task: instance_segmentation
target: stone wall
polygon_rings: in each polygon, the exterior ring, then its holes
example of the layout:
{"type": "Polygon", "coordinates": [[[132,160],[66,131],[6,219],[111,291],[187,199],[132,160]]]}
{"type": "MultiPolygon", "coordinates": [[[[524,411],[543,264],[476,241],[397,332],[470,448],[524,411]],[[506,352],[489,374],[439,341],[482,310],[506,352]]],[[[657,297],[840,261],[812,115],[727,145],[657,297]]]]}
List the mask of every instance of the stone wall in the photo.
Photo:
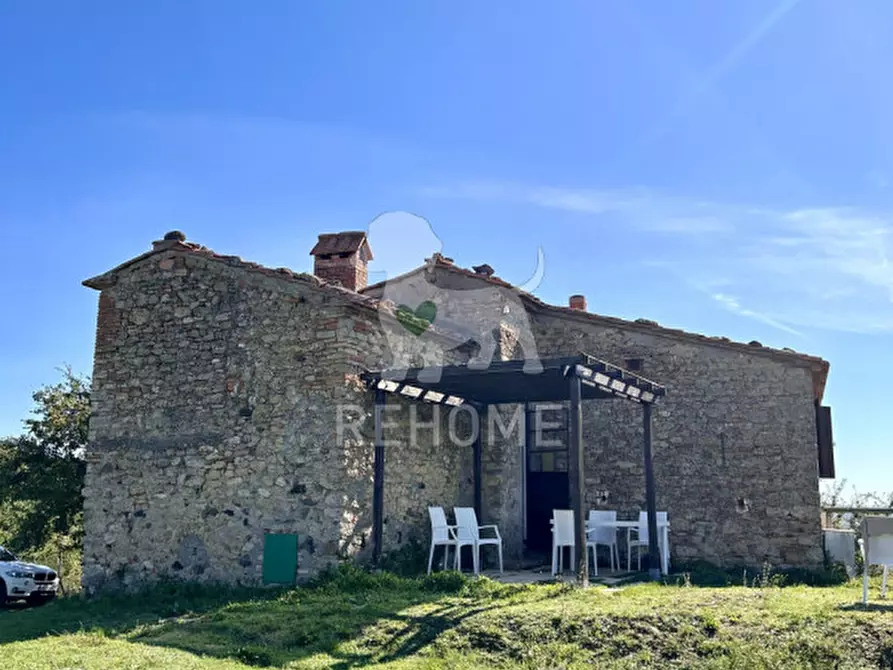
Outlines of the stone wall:
{"type": "MultiPolygon", "coordinates": [[[[474,499],[473,462],[472,447],[453,444],[449,438],[451,408],[410,401],[394,402],[393,398],[388,398],[388,420],[394,427],[385,431],[385,439],[391,442],[385,449],[383,549],[385,553],[398,550],[408,543],[414,541],[427,546],[430,539],[430,525],[427,506],[442,506],[450,518],[453,506],[473,506],[474,499]],[[426,426],[436,422],[438,429],[437,440],[432,429],[426,426]],[[414,424],[418,428],[414,437],[410,427],[414,424]]],[[[463,439],[470,435],[468,423],[460,414],[453,421],[455,433],[463,439]]]]}
{"type": "MultiPolygon", "coordinates": [[[[386,394],[385,463],[384,489],[383,554],[395,552],[414,541],[426,545],[430,539],[430,524],[427,506],[443,506],[450,517],[452,506],[473,506],[474,483],[472,446],[464,446],[470,433],[468,417],[447,407],[409,400],[393,394],[386,394]],[[459,438],[458,443],[450,439],[450,430],[459,438]]],[[[390,368],[396,360],[407,360],[418,366],[461,363],[467,360],[467,352],[453,342],[446,342],[430,337],[421,337],[402,326],[386,313],[357,314],[355,324],[344,341],[344,350],[357,369],[376,370],[390,368]]],[[[374,443],[374,393],[367,392],[356,400],[363,406],[368,450],[374,443]]],[[[368,496],[370,517],[372,496],[370,488],[368,496]]]]}
{"type": "MultiPolygon", "coordinates": [[[[372,523],[372,396],[357,378],[360,368],[382,365],[378,315],[309,280],[255,272],[236,262],[173,251],[150,256],[116,273],[104,284],[100,298],[85,495],[84,583],[89,591],[169,575],[192,579],[258,583],[262,573],[263,537],[266,531],[299,533],[299,571],[307,575],[341,556],[361,556],[368,550],[372,523]],[[337,433],[339,406],[361,424],[358,433],[337,433]]],[[[455,450],[439,451],[424,430],[415,448],[390,450],[386,472],[387,541],[395,546],[420,533],[426,503],[458,503],[470,469],[455,450]]]]}
{"type": "MultiPolygon", "coordinates": [[[[299,570],[306,575],[343,556],[367,556],[372,524],[373,396],[360,381],[359,372],[409,362],[415,365],[462,363],[475,352],[436,328],[418,333],[344,292],[289,273],[259,272],[236,260],[174,250],[153,254],[105,277],[100,295],[85,501],[84,585],[89,589],[165,576],[256,583],[261,579],[264,532],[283,531],[299,533],[299,570]],[[358,427],[338,433],[339,418],[358,427]]],[[[811,372],[794,359],[741,351],[535,309],[519,315],[520,300],[503,290],[462,291],[481,282],[473,277],[452,281],[440,270],[441,314],[466,313],[466,330],[491,333],[497,359],[522,356],[534,336],[540,357],[589,352],[622,366],[631,358],[643,359],[642,374],[668,386],[668,394],[654,410],[654,444],[659,508],[671,513],[671,548],[676,559],[700,558],[728,564],[812,565],[821,560],[813,391],[811,372]]],[[[428,541],[427,507],[473,504],[472,449],[448,440],[450,410],[388,396],[391,445],[385,449],[384,552],[396,551],[412,540],[428,541]],[[425,424],[439,411],[439,433],[421,426],[412,440],[411,411],[425,424]]],[[[615,509],[630,519],[644,506],[641,406],[619,400],[585,403],[587,506],[615,509]]],[[[524,519],[523,421],[507,438],[484,431],[483,523],[499,523],[509,563],[522,555],[524,519]]],[[[506,423],[517,408],[499,407],[506,423]]],[[[468,427],[464,417],[457,424],[461,436],[468,427]]]]}
{"type": "Polygon", "coordinates": [[[482,456],[483,468],[482,505],[482,524],[497,524],[503,539],[505,561],[510,564],[520,561],[524,552],[523,532],[524,516],[524,493],[522,483],[525,468],[524,447],[525,416],[522,406],[513,404],[491,406],[484,431],[482,456]]]}
{"type": "MultiPolygon", "coordinates": [[[[539,357],[574,355],[584,350],[626,368],[628,359],[642,359],[642,374],[668,387],[668,394],[654,411],[654,452],[659,508],[669,512],[672,520],[672,552],[677,559],[700,559],[729,564],[816,565],[821,560],[818,480],[815,439],[814,384],[808,364],[755,347],[752,352],[721,346],[708,341],[657,333],[640,328],[605,325],[582,315],[558,315],[535,307],[518,316],[518,297],[502,287],[489,285],[479,279],[439,267],[431,275],[416,274],[391,287],[392,294],[414,305],[427,296],[436,303],[445,329],[457,327],[470,333],[495,328],[496,359],[525,357],[521,338],[533,337],[539,357]]],[[[623,518],[635,518],[644,507],[643,434],[641,406],[620,400],[584,402],[587,507],[617,509],[623,518]]],[[[500,525],[509,558],[518,558],[524,551],[524,457],[518,433],[507,439],[485,436],[483,518],[500,525]]],[[[506,418],[518,410],[509,404],[499,409],[506,418]]],[[[420,365],[425,356],[415,356],[413,365],[420,365]]],[[[387,298],[387,287],[378,293],[387,298]]]]}
{"type": "MultiPolygon", "coordinates": [[[[813,381],[808,366],[788,357],[784,358],[755,350],[752,354],[699,342],[616,327],[607,327],[583,318],[577,319],[538,313],[531,318],[541,356],[572,355],[582,350],[624,367],[628,359],[643,359],[641,374],[667,386],[667,394],[654,409],[653,442],[658,508],[670,512],[672,551],[675,559],[703,559],[722,564],[816,565],[822,561],[813,381]]],[[[642,456],[642,411],[639,405],[618,399],[584,402],[587,507],[617,509],[624,518],[635,518],[645,504],[642,456]]]]}

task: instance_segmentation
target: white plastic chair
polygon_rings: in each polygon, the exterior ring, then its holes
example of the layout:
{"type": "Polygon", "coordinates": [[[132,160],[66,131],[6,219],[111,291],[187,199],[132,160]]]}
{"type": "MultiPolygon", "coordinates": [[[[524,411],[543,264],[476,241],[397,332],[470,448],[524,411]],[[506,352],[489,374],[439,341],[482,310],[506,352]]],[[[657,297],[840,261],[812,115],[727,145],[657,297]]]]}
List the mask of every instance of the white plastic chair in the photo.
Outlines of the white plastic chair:
{"type": "MultiPolygon", "coordinates": [[[[636,548],[638,564],[638,570],[641,570],[641,566],[642,550],[649,547],[648,519],[646,511],[640,511],[638,528],[629,529],[627,536],[627,546],[628,568],[631,572],[632,549],[636,548]]],[[[661,527],[668,523],[668,512],[657,511],[657,516],[659,549],[662,563],[661,568],[663,572],[666,564],[669,547],[663,546],[664,540],[663,533],[661,527]]]]}
{"type": "Polygon", "coordinates": [[[431,543],[429,555],[428,570],[428,574],[431,574],[435,547],[440,546],[444,546],[444,565],[449,566],[449,548],[453,546],[458,553],[458,542],[455,526],[448,525],[445,513],[442,507],[433,507],[429,506],[428,508],[431,525],[431,543]]]}
{"type": "Polygon", "coordinates": [[[862,527],[862,539],[860,544],[862,549],[864,569],[863,586],[863,604],[867,604],[868,600],[869,580],[869,570],[871,565],[884,565],[881,597],[886,598],[889,569],[893,564],[893,517],[864,517],[862,527]]]}
{"type": "Polygon", "coordinates": [[[497,525],[479,525],[474,508],[456,507],[454,511],[456,522],[457,541],[456,560],[456,569],[461,572],[461,547],[471,545],[473,554],[473,562],[474,574],[480,574],[480,550],[482,546],[492,545],[497,547],[498,553],[500,574],[503,574],[503,558],[502,541],[497,525]],[[481,537],[481,530],[492,530],[494,537],[481,537]]]}
{"type": "Polygon", "coordinates": [[[570,547],[570,565],[575,567],[575,545],[574,514],[572,510],[553,509],[552,528],[553,545],[552,558],[552,576],[564,571],[562,562],[563,556],[563,548],[570,547]]]}
{"type": "Polygon", "coordinates": [[[617,511],[599,510],[590,510],[587,525],[587,552],[591,550],[594,571],[593,575],[598,575],[597,556],[597,545],[606,546],[609,550],[611,567],[612,571],[618,570],[620,564],[616,525],[617,511]]]}

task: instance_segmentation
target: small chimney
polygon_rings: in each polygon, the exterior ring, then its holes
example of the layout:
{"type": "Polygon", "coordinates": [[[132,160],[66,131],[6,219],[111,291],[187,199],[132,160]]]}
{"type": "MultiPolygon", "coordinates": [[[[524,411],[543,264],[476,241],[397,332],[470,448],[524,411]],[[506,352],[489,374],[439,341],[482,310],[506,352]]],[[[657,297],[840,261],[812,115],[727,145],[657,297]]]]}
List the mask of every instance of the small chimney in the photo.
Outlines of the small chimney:
{"type": "Polygon", "coordinates": [[[482,275],[488,278],[493,276],[495,272],[494,268],[488,264],[484,264],[472,267],[475,274],[482,275]]]}
{"type": "Polygon", "coordinates": [[[587,311],[587,304],[585,296],[580,294],[576,294],[569,297],[569,307],[574,310],[587,311]]]}
{"type": "Polygon", "coordinates": [[[186,237],[184,233],[178,230],[173,230],[165,234],[162,240],[157,240],[152,242],[153,250],[157,251],[174,247],[186,242],[186,237]]]}
{"type": "Polygon", "coordinates": [[[317,243],[309,253],[315,257],[314,266],[314,275],[325,281],[337,284],[354,291],[360,291],[366,287],[368,282],[368,263],[373,257],[364,231],[348,231],[334,234],[320,234],[317,243]]]}

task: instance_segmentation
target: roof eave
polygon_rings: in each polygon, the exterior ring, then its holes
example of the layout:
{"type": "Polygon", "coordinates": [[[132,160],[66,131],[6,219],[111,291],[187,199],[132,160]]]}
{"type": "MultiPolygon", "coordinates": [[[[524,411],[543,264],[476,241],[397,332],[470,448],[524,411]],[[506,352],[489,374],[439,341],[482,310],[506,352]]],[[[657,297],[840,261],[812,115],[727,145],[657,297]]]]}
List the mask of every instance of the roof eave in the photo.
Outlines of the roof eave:
{"type": "Polygon", "coordinates": [[[101,291],[114,285],[117,281],[117,276],[120,271],[145,259],[157,254],[172,250],[187,251],[193,251],[194,247],[182,242],[178,240],[164,240],[153,243],[154,247],[146,252],[128,260],[97,276],[82,281],[82,285],[101,291]]]}
{"type": "MultiPolygon", "coordinates": [[[[830,364],[822,358],[794,351],[789,351],[765,347],[757,347],[743,343],[662,326],[658,324],[644,323],[583,311],[546,303],[532,294],[497,277],[487,277],[449,263],[438,260],[435,267],[466,276],[476,278],[484,282],[512,290],[520,296],[529,307],[559,318],[566,318],[633,330],[662,337],[668,337],[691,343],[717,347],[737,352],[809,366],[813,374],[816,399],[821,400],[827,380],[830,364]]],[[[382,287],[389,281],[395,281],[409,277],[425,270],[430,265],[426,264],[396,277],[366,287],[363,292],[371,292],[382,287]]]]}
{"type": "Polygon", "coordinates": [[[821,404],[827,383],[827,379],[830,371],[830,362],[821,359],[820,363],[813,365],[812,369],[814,384],[815,399],[821,404]]]}
{"type": "Polygon", "coordinates": [[[112,286],[116,283],[117,279],[112,273],[106,273],[81,281],[83,286],[96,290],[101,291],[112,286]]]}
{"type": "Polygon", "coordinates": [[[546,303],[525,291],[520,294],[532,308],[556,317],[589,322],[597,322],[606,326],[624,328],[657,336],[671,338],[695,344],[717,347],[745,354],[782,361],[808,367],[812,371],[815,398],[821,402],[830,368],[830,363],[822,358],[794,351],[789,351],[765,347],[757,347],[721,338],[716,338],[657,325],[643,323],[571,309],[546,303]]]}

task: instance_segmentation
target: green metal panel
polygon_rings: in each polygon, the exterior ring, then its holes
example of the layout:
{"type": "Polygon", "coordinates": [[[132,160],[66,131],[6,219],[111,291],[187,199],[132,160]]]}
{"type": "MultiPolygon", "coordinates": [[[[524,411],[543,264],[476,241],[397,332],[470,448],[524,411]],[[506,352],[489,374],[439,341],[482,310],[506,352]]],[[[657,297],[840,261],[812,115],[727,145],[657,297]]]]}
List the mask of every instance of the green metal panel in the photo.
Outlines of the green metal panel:
{"type": "Polygon", "coordinates": [[[263,564],[263,584],[296,584],[298,534],[280,533],[265,533],[263,564]]]}

